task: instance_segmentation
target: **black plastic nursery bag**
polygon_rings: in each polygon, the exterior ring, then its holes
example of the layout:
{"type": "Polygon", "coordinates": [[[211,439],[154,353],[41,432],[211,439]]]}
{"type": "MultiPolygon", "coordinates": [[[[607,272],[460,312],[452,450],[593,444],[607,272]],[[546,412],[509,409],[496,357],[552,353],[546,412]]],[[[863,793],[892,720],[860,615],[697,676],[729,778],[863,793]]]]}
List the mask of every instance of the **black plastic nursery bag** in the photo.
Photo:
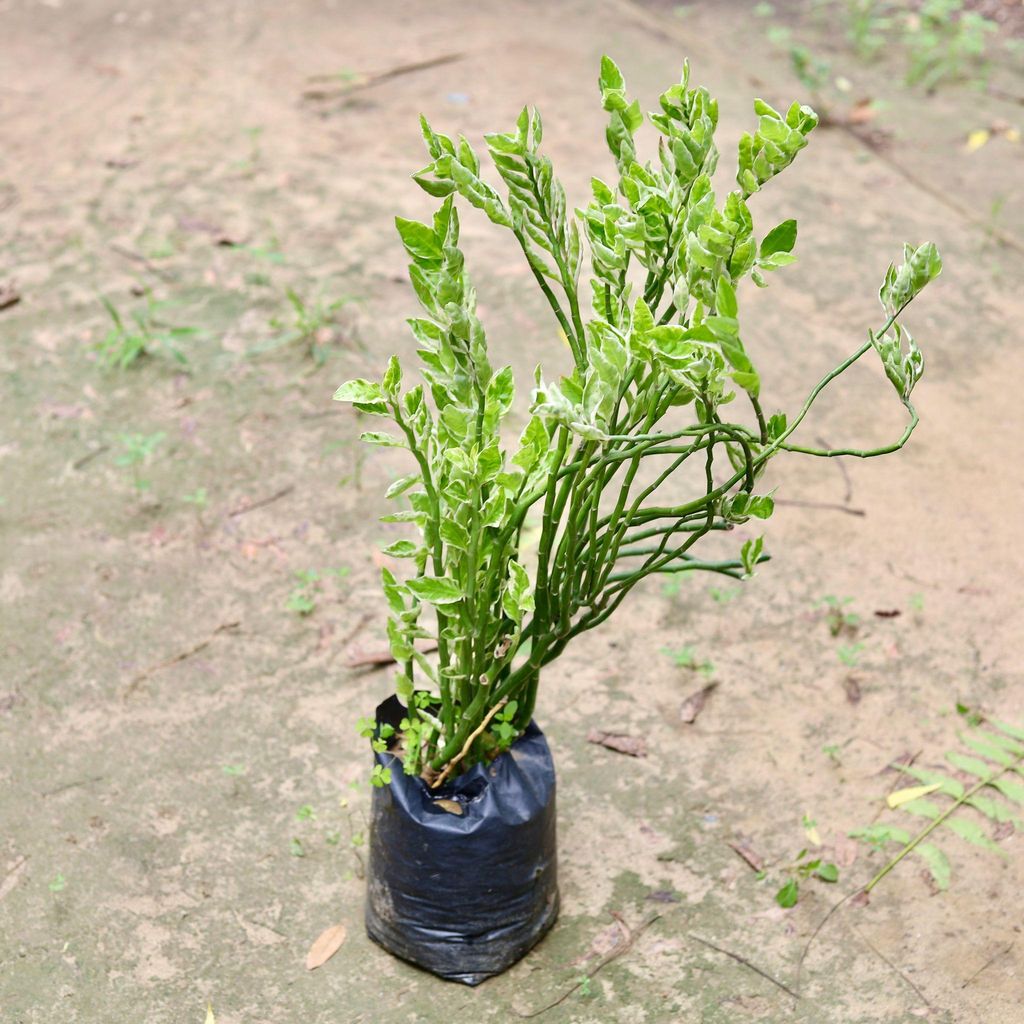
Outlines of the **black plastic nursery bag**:
{"type": "MultiPolygon", "coordinates": [[[[532,721],[523,736],[490,764],[480,764],[434,791],[421,778],[404,775],[401,762],[389,753],[375,755],[378,763],[391,769],[392,783],[373,790],[366,924],[368,936],[390,952],[441,977],[474,985],[508,968],[530,950],[554,923],[558,912],[556,852],[555,771],[547,740],[532,721]],[[437,804],[438,798],[459,803],[464,813],[457,815],[437,804]]],[[[378,706],[377,721],[397,727],[406,711],[395,696],[378,706]]]]}

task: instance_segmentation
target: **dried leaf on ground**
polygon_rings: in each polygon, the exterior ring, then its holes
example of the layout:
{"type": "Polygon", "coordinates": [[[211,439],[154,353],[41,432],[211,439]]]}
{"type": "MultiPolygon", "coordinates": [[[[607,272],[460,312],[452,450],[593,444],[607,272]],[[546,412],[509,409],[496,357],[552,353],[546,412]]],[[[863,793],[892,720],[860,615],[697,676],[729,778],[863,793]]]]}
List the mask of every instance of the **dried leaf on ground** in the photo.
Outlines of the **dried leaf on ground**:
{"type": "Polygon", "coordinates": [[[347,930],[345,924],[337,924],[328,928],[314,941],[307,955],[306,962],[306,970],[314,970],[325,963],[340,949],[346,938],[347,930]]]}
{"type": "Polygon", "coordinates": [[[877,109],[872,98],[866,97],[857,101],[850,111],[848,118],[850,124],[858,125],[867,123],[873,120],[876,115],[877,109]]]}
{"type": "Polygon", "coordinates": [[[849,676],[844,679],[843,685],[847,700],[851,704],[858,704],[862,696],[860,685],[856,677],[849,676]]]}
{"type": "Polygon", "coordinates": [[[717,681],[708,684],[685,699],[680,708],[680,720],[686,724],[694,723],[706,704],[710,695],[717,686],[717,681]]]}
{"type": "Polygon", "coordinates": [[[458,802],[450,799],[442,798],[434,801],[435,805],[440,807],[447,812],[457,816],[462,816],[464,813],[463,805],[458,802]]]}
{"type": "Polygon", "coordinates": [[[889,794],[886,799],[888,807],[893,809],[927,795],[941,788],[940,782],[926,785],[916,786],[897,790],[889,794]]]}
{"type": "Polygon", "coordinates": [[[747,840],[745,839],[735,842],[729,842],[728,846],[739,856],[756,872],[764,871],[764,861],[762,857],[752,849],[747,840]]]}
{"type": "Polygon", "coordinates": [[[626,734],[608,733],[593,729],[588,734],[586,738],[588,742],[600,745],[608,749],[630,756],[642,758],[647,756],[646,741],[641,737],[636,737],[626,734]]]}
{"type": "Polygon", "coordinates": [[[4,285],[0,285],[0,311],[16,304],[21,301],[21,295],[12,283],[4,285]]]}

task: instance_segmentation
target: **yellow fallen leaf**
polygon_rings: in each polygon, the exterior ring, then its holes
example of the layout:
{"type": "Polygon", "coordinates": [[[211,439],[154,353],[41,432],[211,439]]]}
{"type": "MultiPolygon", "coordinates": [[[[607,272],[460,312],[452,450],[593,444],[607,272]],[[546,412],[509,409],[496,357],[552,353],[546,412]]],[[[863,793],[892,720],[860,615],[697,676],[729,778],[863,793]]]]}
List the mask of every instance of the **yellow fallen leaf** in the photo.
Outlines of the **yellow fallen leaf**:
{"type": "Polygon", "coordinates": [[[815,825],[811,825],[805,829],[805,834],[810,844],[816,847],[822,845],[820,834],[815,825]]]}
{"type": "Polygon", "coordinates": [[[940,782],[934,784],[924,785],[906,788],[895,791],[889,794],[886,801],[889,808],[896,808],[904,804],[920,798],[941,788],[940,782]]]}
{"type": "Polygon", "coordinates": [[[208,1006],[206,1018],[204,1024],[216,1024],[216,1020],[212,1009],[212,1005],[208,1003],[208,1006]]]}
{"type": "Polygon", "coordinates": [[[1018,129],[1010,128],[1005,131],[1004,138],[1011,143],[1019,143],[1021,140],[1021,133],[1018,129]]]}
{"type": "Polygon", "coordinates": [[[968,152],[973,152],[979,150],[989,141],[990,133],[987,129],[978,129],[969,133],[966,143],[966,148],[968,152]]]}
{"type": "Polygon", "coordinates": [[[338,924],[328,928],[318,936],[310,948],[306,960],[306,970],[314,970],[329,960],[338,950],[345,941],[347,930],[345,924],[338,924]]]}

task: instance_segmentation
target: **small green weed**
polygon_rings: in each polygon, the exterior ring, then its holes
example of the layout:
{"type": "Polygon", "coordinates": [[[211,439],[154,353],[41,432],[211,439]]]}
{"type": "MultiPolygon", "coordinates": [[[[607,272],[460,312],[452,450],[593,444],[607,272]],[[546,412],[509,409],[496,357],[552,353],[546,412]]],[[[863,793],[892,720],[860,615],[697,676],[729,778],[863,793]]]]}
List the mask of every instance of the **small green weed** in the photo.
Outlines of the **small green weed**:
{"type": "Polygon", "coordinates": [[[336,335],[337,312],[347,302],[346,298],[327,303],[317,300],[308,303],[289,287],[286,292],[292,314],[290,321],[284,317],[273,317],[269,325],[278,333],[269,341],[258,347],[255,352],[267,352],[295,344],[303,345],[316,367],[322,367],[326,361],[330,345],[336,335]]]}
{"type": "Polygon", "coordinates": [[[322,590],[322,583],[326,578],[344,579],[350,572],[349,567],[340,567],[332,569],[318,570],[313,569],[296,571],[295,576],[298,582],[289,595],[285,603],[286,610],[294,612],[303,617],[310,615],[316,609],[316,597],[322,590]]]}
{"type": "Polygon", "coordinates": [[[101,296],[101,301],[112,322],[110,330],[95,347],[100,361],[106,367],[126,368],[145,355],[165,354],[183,366],[189,361],[178,346],[180,341],[201,333],[197,328],[172,326],[160,321],[159,312],[168,304],[155,301],[151,293],[146,292],[146,305],[141,309],[132,309],[126,319],[108,298],[101,296]]]}
{"type": "Polygon", "coordinates": [[[805,848],[800,851],[792,863],[785,868],[788,877],[775,894],[775,900],[778,905],[787,909],[796,905],[799,900],[801,882],[813,878],[829,884],[835,884],[840,878],[839,868],[833,863],[811,853],[805,848]]]}
{"type": "Polygon", "coordinates": [[[852,597],[838,597],[834,595],[826,595],[817,604],[826,608],[826,620],[831,636],[836,637],[843,633],[855,635],[860,622],[860,617],[855,613],[845,610],[853,601],[852,597]]]}
{"type": "Polygon", "coordinates": [[[66,879],[62,873],[58,873],[51,882],[48,883],[48,887],[51,892],[56,893],[63,891],[66,887],[66,879]]]}
{"type": "Polygon", "coordinates": [[[837,650],[837,656],[844,665],[851,668],[856,666],[859,660],[859,657],[865,646],[862,642],[857,644],[841,645],[837,650]]]}
{"type": "Polygon", "coordinates": [[[708,660],[698,661],[694,648],[690,645],[675,649],[667,647],[662,648],[661,652],[671,658],[675,666],[701,672],[709,677],[714,671],[714,665],[708,660]]]}
{"type": "Polygon", "coordinates": [[[148,435],[135,433],[117,435],[123,450],[115,459],[115,464],[130,469],[134,488],[139,492],[150,490],[151,482],[141,476],[141,469],[150,459],[153,453],[166,437],[165,432],[156,432],[148,435]]]}
{"type": "Polygon", "coordinates": [[[997,30],[996,24],[974,11],[965,10],[963,0],[924,0],[918,12],[907,16],[904,37],[910,63],[906,77],[907,84],[920,86],[930,91],[945,81],[968,81],[984,86],[988,72],[988,40],[997,30]]]}

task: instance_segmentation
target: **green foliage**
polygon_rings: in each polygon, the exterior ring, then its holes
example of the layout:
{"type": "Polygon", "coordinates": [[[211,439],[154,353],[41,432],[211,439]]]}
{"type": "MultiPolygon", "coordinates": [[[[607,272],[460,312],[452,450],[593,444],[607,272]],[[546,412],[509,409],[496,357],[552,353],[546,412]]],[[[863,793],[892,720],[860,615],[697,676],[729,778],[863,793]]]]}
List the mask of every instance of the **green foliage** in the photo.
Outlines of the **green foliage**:
{"type": "Polygon", "coordinates": [[[838,882],[840,875],[837,865],[824,859],[818,855],[805,849],[800,851],[794,861],[786,870],[789,876],[775,894],[775,900],[778,905],[787,909],[798,904],[800,893],[800,882],[813,878],[831,885],[838,882]]]}
{"type": "Polygon", "coordinates": [[[115,465],[127,468],[131,471],[133,486],[139,492],[148,490],[152,484],[141,476],[141,468],[148,463],[153,453],[166,437],[165,432],[156,432],[148,435],[136,433],[118,435],[118,441],[123,449],[115,458],[115,465]]]}
{"type": "Polygon", "coordinates": [[[880,851],[893,843],[900,849],[862,889],[869,893],[898,863],[911,854],[921,858],[937,889],[949,888],[952,871],[948,856],[936,842],[950,832],[971,844],[997,853],[1003,853],[986,829],[1008,824],[1022,828],[1018,810],[1024,800],[1024,729],[1004,722],[991,722],[992,729],[973,729],[960,736],[964,749],[946,752],[945,759],[956,774],[914,765],[895,765],[898,769],[921,785],[889,794],[888,804],[896,813],[925,821],[917,833],[883,821],[849,833],[880,851]]]}
{"type": "Polygon", "coordinates": [[[842,0],[842,3],[822,4],[839,10],[845,33],[855,52],[862,59],[871,60],[887,51],[897,53],[906,63],[906,82],[931,91],[944,82],[965,80],[984,85],[988,70],[992,45],[997,39],[997,24],[976,11],[970,10],[963,0],[842,0]]]}
{"type": "Polygon", "coordinates": [[[930,91],[942,82],[969,79],[983,82],[987,75],[988,60],[987,55],[989,37],[996,33],[997,25],[977,12],[966,10],[963,0],[924,0],[918,11],[908,16],[905,23],[904,41],[907,49],[909,65],[906,77],[908,84],[921,86],[930,91]]]}
{"type": "Polygon", "coordinates": [[[303,617],[310,615],[315,610],[317,595],[321,592],[323,581],[328,578],[344,579],[351,571],[346,567],[340,567],[335,569],[319,570],[312,569],[296,571],[295,576],[297,584],[290,593],[285,603],[286,610],[294,612],[303,617]]]}
{"type": "Polygon", "coordinates": [[[837,649],[837,656],[842,663],[848,667],[855,667],[858,662],[860,654],[865,645],[862,642],[848,645],[840,645],[837,649]]]}
{"type": "Polygon", "coordinates": [[[336,322],[338,310],[347,302],[343,298],[327,303],[319,299],[307,303],[291,288],[287,288],[286,294],[291,310],[291,320],[278,316],[271,319],[270,326],[278,333],[268,342],[256,347],[252,354],[275,350],[292,345],[298,345],[304,348],[316,367],[323,366],[326,361],[330,345],[335,333],[333,326],[336,322]]]}
{"type": "Polygon", "coordinates": [[[180,348],[178,343],[201,332],[196,328],[171,326],[162,322],[160,318],[161,310],[169,304],[158,302],[147,291],[145,307],[131,310],[126,319],[108,298],[101,296],[101,301],[112,322],[112,326],[107,333],[95,346],[100,361],[105,367],[125,369],[144,356],[158,354],[165,355],[181,365],[187,365],[187,358],[180,348]]]}
{"type": "Polygon", "coordinates": [[[662,653],[670,657],[677,667],[687,668],[710,676],[714,670],[713,664],[708,659],[698,660],[693,647],[688,645],[677,649],[663,648],[662,653]]]}
{"type": "MultiPolygon", "coordinates": [[[[578,635],[608,620],[635,586],[651,575],[706,571],[744,580],[767,558],[762,536],[749,537],[734,557],[706,561],[693,552],[704,537],[771,516],[773,497],[756,489],[769,460],[782,451],[867,457],[902,448],[918,420],[905,386],[898,391],[911,419],[903,437],[882,449],[806,449],[789,441],[826,385],[895,330],[897,313],[816,386],[796,415],[764,415],[761,377],[746,348],[739,320],[744,277],[766,287],[768,275],[794,261],[794,219],[758,236],[748,202],[805,147],[818,118],[809,107],[793,104],[784,115],[758,99],[756,131],[743,135],[737,156],[739,189],[717,198],[710,180],[718,162],[718,104],[704,88],[691,86],[688,64],[647,120],[660,133],[656,159],[642,163],[636,134],[645,119],[610,59],[602,59],[599,85],[614,166],[611,180],[591,179],[591,200],[573,213],[542,145],[542,121],[535,110],[524,108],[512,130],[485,136],[504,196],[486,182],[470,143],[420,124],[430,161],[413,179],[441,203],[429,224],[396,218],[422,314],[408,321],[417,344],[423,383],[403,384],[403,369],[393,356],[381,381],[346,381],[334,396],[362,414],[391,420],[395,431],[366,431],[368,443],[407,450],[411,471],[387,488],[403,507],[383,520],[416,529],[387,550],[409,569],[398,576],[382,569],[382,584],[391,615],[387,627],[398,668],[395,690],[406,705],[403,770],[435,780],[446,767],[463,769],[500,749],[522,732],[533,713],[540,673],[578,635]],[[516,384],[509,366],[492,367],[474,290],[466,272],[456,199],[512,234],[550,307],[573,366],[561,377],[536,368],[529,420],[512,447],[505,428],[516,384]],[[691,459],[693,495],[663,499],[660,488],[691,459]],[[537,546],[523,544],[524,525],[540,512],[537,546]],[[426,658],[416,640],[435,640],[437,658],[426,658]],[[590,279],[584,284],[584,253],[589,252],[590,279]]],[[[910,267],[893,270],[882,301],[904,304],[939,267],[931,246],[907,250],[910,267]]]]}

